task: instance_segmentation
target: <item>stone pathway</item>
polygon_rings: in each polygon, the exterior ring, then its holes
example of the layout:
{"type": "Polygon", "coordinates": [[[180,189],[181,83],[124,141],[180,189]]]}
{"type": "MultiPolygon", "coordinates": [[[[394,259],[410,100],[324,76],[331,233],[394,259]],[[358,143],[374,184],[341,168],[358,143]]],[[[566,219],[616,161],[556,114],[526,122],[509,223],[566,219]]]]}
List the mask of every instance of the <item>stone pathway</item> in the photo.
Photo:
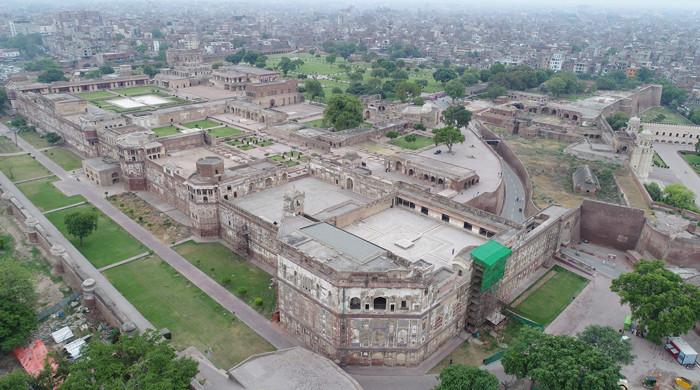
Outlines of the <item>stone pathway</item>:
{"type": "MultiPolygon", "coordinates": [[[[114,221],[176,270],[227,310],[232,313],[248,326],[278,349],[293,347],[299,343],[264,317],[192,264],[172,249],[168,245],[161,242],[149,232],[127,216],[105,199],[102,191],[90,183],[78,182],[62,168],[21,138],[18,138],[18,146],[36,157],[38,161],[63,181],[61,188],[65,189],[72,194],[80,194],[114,221]]],[[[0,125],[0,132],[10,132],[4,125],[0,125]]]]}
{"type": "Polygon", "coordinates": [[[150,255],[152,253],[148,252],[144,252],[123,260],[103,267],[98,269],[98,271],[102,273],[107,270],[123,265],[150,255]]]}

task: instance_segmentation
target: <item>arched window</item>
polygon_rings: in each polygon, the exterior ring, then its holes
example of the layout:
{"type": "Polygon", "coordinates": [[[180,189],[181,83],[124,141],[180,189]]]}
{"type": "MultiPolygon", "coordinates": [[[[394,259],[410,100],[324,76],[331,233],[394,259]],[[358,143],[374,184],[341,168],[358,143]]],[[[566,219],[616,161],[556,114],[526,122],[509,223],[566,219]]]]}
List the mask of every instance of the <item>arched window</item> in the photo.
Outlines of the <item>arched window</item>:
{"type": "Polygon", "coordinates": [[[359,298],[355,297],[350,299],[350,309],[357,310],[359,310],[361,307],[361,302],[359,298]]]}
{"type": "Polygon", "coordinates": [[[382,297],[376,297],[373,302],[373,306],[374,310],[386,310],[386,298],[382,297]]]}

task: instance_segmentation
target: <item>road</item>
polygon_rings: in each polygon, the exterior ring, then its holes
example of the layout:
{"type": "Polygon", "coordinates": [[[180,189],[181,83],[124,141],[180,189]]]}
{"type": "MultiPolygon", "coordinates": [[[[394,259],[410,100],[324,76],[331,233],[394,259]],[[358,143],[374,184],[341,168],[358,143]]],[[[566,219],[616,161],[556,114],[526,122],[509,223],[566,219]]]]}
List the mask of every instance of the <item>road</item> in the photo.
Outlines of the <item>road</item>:
{"type": "Polygon", "coordinates": [[[654,143],[653,148],[670,168],[666,169],[653,167],[651,177],[660,181],[665,185],[675,183],[681,183],[690,189],[695,193],[696,204],[700,205],[700,178],[690,166],[683,159],[678,152],[682,150],[694,150],[693,145],[683,145],[659,143],[654,143]]]}
{"type": "Polygon", "coordinates": [[[502,160],[502,178],[505,183],[505,197],[503,210],[501,212],[501,216],[516,222],[523,222],[526,218],[524,214],[525,200],[525,191],[523,185],[511,167],[506,162],[502,160]]]}
{"type": "MultiPolygon", "coordinates": [[[[90,183],[79,182],[62,168],[30,144],[18,137],[18,146],[35,157],[44,166],[62,180],[60,188],[68,192],[81,195],[139,241],[227,310],[232,313],[248,326],[278,349],[287,348],[300,344],[281,329],[273,324],[188,261],[168,246],[160,241],[151,233],[127,216],[105,199],[102,191],[90,183]]],[[[0,133],[9,134],[12,133],[4,124],[0,124],[0,133]]]]}

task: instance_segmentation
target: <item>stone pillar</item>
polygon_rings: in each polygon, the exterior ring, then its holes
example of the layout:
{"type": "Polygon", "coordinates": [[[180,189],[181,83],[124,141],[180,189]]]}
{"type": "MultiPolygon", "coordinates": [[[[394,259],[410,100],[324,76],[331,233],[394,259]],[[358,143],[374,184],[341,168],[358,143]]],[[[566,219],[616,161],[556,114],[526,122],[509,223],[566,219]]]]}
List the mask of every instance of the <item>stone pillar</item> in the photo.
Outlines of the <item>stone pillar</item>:
{"type": "Polygon", "coordinates": [[[96,306],[96,298],[95,296],[96,282],[93,278],[88,278],[83,281],[81,285],[81,289],[83,296],[83,305],[87,307],[91,311],[95,310],[96,306]]]}
{"type": "Polygon", "coordinates": [[[63,257],[66,253],[65,248],[60,245],[56,244],[51,247],[50,252],[51,255],[54,256],[54,260],[53,264],[52,273],[55,275],[59,275],[64,272],[63,257]]]}
{"type": "Polygon", "coordinates": [[[38,221],[33,216],[28,216],[24,222],[24,232],[31,243],[36,244],[38,241],[38,234],[36,228],[38,221]]]}

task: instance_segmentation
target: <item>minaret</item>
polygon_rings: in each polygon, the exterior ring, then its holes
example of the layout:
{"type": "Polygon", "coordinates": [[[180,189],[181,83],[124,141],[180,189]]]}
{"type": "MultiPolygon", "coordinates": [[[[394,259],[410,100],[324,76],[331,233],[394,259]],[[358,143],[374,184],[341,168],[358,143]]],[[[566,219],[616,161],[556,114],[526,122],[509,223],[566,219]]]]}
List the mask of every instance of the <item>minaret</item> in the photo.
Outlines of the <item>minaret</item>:
{"type": "Polygon", "coordinates": [[[628,131],[631,133],[636,133],[635,143],[630,156],[630,166],[639,179],[643,180],[648,178],[652,164],[654,151],[652,142],[653,136],[649,130],[644,130],[641,126],[640,119],[637,117],[633,117],[629,120],[628,127],[628,131]]]}

